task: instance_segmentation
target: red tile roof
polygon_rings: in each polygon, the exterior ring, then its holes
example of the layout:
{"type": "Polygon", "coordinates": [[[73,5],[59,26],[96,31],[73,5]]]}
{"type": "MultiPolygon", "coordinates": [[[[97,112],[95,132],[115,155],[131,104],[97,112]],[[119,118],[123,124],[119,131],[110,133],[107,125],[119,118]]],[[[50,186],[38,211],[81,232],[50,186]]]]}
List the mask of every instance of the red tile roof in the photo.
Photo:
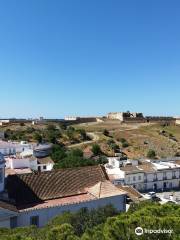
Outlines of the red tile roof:
{"type": "Polygon", "coordinates": [[[11,203],[1,200],[0,201],[0,208],[6,209],[10,211],[17,212],[18,212],[18,211],[15,205],[11,203]]]}
{"type": "Polygon", "coordinates": [[[73,204],[78,204],[84,202],[90,201],[95,199],[95,197],[90,194],[86,193],[87,194],[82,194],[74,196],[72,196],[61,198],[56,199],[46,200],[41,203],[35,204],[31,204],[21,205],[18,209],[20,212],[25,211],[33,210],[38,209],[53,207],[68,205],[73,204]]]}
{"type": "Polygon", "coordinates": [[[54,199],[76,195],[88,192],[84,189],[92,186],[101,181],[104,181],[108,179],[108,177],[105,171],[104,167],[99,165],[100,166],[93,166],[76,168],[68,169],[60,169],[46,172],[25,174],[17,175],[12,175],[8,176],[7,181],[7,188],[9,197],[15,200],[17,205],[27,204],[31,203],[40,202],[47,200],[54,199]]]}

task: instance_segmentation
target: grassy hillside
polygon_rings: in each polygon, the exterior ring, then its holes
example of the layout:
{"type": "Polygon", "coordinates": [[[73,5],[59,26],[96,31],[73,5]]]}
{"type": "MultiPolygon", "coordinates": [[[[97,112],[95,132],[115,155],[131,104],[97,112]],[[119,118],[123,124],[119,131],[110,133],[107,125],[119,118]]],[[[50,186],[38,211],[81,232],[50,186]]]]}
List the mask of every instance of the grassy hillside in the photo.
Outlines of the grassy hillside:
{"type": "Polygon", "coordinates": [[[150,124],[146,123],[140,124],[122,124],[117,120],[107,120],[104,122],[99,122],[79,124],[72,125],[72,127],[63,126],[59,123],[47,123],[35,125],[32,126],[29,122],[23,125],[19,124],[15,124],[9,125],[5,127],[0,127],[0,131],[8,131],[9,139],[13,136],[13,140],[21,140],[36,141],[39,137],[36,135],[41,135],[42,139],[53,142],[56,138],[58,142],[68,146],[72,145],[78,147],[82,149],[96,142],[101,146],[103,152],[110,156],[113,156],[113,151],[111,147],[114,144],[118,145],[127,154],[129,158],[139,158],[147,156],[147,152],[151,149],[156,152],[157,157],[165,157],[174,156],[180,154],[180,126],[171,125],[169,126],[165,126],[161,124],[150,124]],[[85,132],[94,133],[89,139],[85,132]],[[54,126],[54,130],[52,129],[47,130],[49,125],[54,126]],[[107,135],[103,134],[105,129],[110,133],[107,135]],[[89,141],[91,137],[95,141],[89,141]],[[126,140],[125,144],[121,142],[125,140],[126,140]]]}
{"type": "Polygon", "coordinates": [[[88,131],[94,132],[99,135],[99,143],[102,147],[102,148],[106,149],[106,144],[109,139],[114,140],[116,144],[118,144],[128,156],[130,158],[135,158],[146,157],[148,151],[151,149],[155,151],[158,157],[165,157],[174,156],[180,154],[180,126],[171,125],[169,126],[165,126],[161,124],[122,124],[118,121],[114,121],[110,120],[112,121],[107,121],[103,123],[96,123],[75,125],[74,127],[78,129],[78,128],[82,128],[88,131]],[[121,142],[122,138],[126,140],[129,146],[123,148],[121,142]],[[108,137],[103,135],[103,130],[106,129],[110,132],[108,137]]]}
{"type": "Polygon", "coordinates": [[[15,123],[9,124],[6,126],[2,126],[0,127],[0,131],[4,131],[5,135],[5,139],[8,140],[36,142],[44,142],[59,143],[63,145],[68,146],[72,144],[79,143],[89,140],[89,138],[86,134],[85,130],[79,129],[75,129],[72,127],[59,122],[46,122],[41,124],[33,125],[30,123],[15,123]]]}

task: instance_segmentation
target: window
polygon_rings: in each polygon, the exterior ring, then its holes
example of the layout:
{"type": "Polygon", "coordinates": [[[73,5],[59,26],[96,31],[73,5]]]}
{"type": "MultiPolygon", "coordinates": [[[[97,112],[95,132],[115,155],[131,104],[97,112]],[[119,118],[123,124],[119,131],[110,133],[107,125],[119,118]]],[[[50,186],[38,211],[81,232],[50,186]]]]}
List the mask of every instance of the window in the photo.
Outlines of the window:
{"type": "Polygon", "coordinates": [[[138,180],[141,180],[141,176],[140,177],[139,175],[138,180]]]}
{"type": "Polygon", "coordinates": [[[46,170],[46,165],[44,165],[43,168],[43,170],[46,170]]]}
{"type": "Polygon", "coordinates": [[[136,177],[134,175],[133,180],[134,181],[136,181],[136,177]]]}
{"type": "Polygon", "coordinates": [[[157,181],[157,174],[155,172],[154,177],[154,181],[157,181]]]}
{"type": "Polygon", "coordinates": [[[166,172],[164,172],[163,175],[163,179],[166,180],[167,179],[166,175],[166,172]]]}
{"type": "Polygon", "coordinates": [[[30,225],[34,225],[38,227],[39,227],[39,216],[33,216],[31,217],[30,218],[30,225]]]}
{"type": "Polygon", "coordinates": [[[0,183],[4,182],[3,181],[3,168],[0,168],[0,183]]]}
{"type": "Polygon", "coordinates": [[[16,228],[17,226],[17,216],[13,216],[15,217],[11,217],[10,220],[10,228],[16,228]]]}
{"type": "Polygon", "coordinates": [[[39,165],[38,167],[38,171],[41,171],[41,167],[39,165]]]}

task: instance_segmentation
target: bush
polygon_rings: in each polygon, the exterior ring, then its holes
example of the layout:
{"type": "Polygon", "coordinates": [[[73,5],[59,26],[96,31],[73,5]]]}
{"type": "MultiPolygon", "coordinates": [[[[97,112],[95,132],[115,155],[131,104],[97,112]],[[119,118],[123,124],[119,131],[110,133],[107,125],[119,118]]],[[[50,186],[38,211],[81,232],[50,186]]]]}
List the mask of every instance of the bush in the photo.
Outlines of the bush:
{"type": "Polygon", "coordinates": [[[33,134],[33,139],[39,143],[43,142],[42,141],[42,137],[39,133],[35,132],[34,136],[33,134]]]}
{"type": "Polygon", "coordinates": [[[156,157],[156,154],[154,150],[150,149],[147,154],[147,158],[148,158],[152,159],[156,157]]]}
{"type": "Polygon", "coordinates": [[[120,138],[119,141],[122,143],[124,143],[128,141],[124,138],[120,138]]]}
{"type": "Polygon", "coordinates": [[[122,145],[123,148],[127,148],[129,145],[129,143],[127,142],[123,142],[122,145]]]}
{"type": "Polygon", "coordinates": [[[106,128],[105,130],[104,128],[103,133],[105,136],[109,136],[109,132],[106,128]]]}
{"type": "Polygon", "coordinates": [[[97,144],[93,144],[92,147],[92,151],[95,156],[97,156],[101,154],[102,153],[101,150],[100,146],[97,144]]]}

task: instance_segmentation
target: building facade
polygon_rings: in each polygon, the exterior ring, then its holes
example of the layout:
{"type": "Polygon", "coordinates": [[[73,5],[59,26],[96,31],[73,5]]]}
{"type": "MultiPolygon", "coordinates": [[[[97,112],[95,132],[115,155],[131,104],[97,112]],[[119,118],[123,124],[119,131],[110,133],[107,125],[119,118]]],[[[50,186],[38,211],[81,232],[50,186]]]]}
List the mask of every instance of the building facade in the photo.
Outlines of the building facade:
{"type": "Polygon", "coordinates": [[[34,173],[8,176],[5,192],[0,194],[0,227],[6,227],[10,228],[34,225],[41,227],[48,223],[49,220],[66,211],[75,212],[82,208],[94,209],[111,204],[119,211],[125,211],[126,207],[126,192],[123,191],[114,186],[109,180],[103,166],[93,166],[89,167],[85,167],[69,169],[62,169],[40,173],[34,173]]]}
{"type": "Polygon", "coordinates": [[[34,147],[30,144],[22,142],[21,143],[15,142],[10,142],[10,141],[8,142],[0,140],[0,153],[2,153],[4,155],[11,155],[15,154],[20,153],[26,150],[31,149],[34,147]]]}
{"type": "Polygon", "coordinates": [[[144,192],[144,191],[155,190],[153,191],[159,190],[176,189],[180,188],[180,160],[168,161],[157,160],[153,161],[148,161],[148,160],[140,162],[136,160],[137,161],[133,160],[128,162],[123,166],[119,168],[115,166],[109,167],[111,166],[106,165],[106,169],[107,173],[113,184],[118,185],[118,184],[123,185],[131,186],[138,190],[144,192]]]}

